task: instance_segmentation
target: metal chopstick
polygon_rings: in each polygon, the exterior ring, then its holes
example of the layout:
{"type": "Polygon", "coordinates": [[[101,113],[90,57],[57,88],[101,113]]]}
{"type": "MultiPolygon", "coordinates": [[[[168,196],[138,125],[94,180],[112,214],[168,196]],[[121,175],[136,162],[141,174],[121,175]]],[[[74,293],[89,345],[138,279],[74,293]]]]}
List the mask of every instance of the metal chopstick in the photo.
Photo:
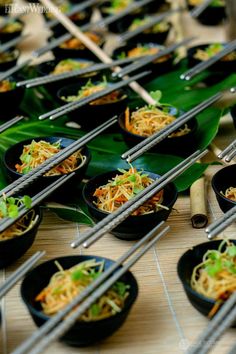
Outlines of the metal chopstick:
{"type": "Polygon", "coordinates": [[[20,35],[15,38],[14,38],[7,42],[1,45],[0,46],[0,53],[2,53],[15,46],[22,41],[28,37],[30,36],[28,35],[20,35]]]}
{"type": "Polygon", "coordinates": [[[188,81],[200,73],[204,70],[208,68],[221,59],[225,56],[230,53],[236,49],[236,40],[233,40],[224,47],[224,49],[219,52],[218,53],[207,60],[206,61],[202,61],[198,64],[186,72],[180,75],[180,78],[188,81]]]}
{"type": "MultiPolygon", "coordinates": [[[[95,302],[127,271],[162,237],[170,230],[168,226],[157,235],[156,234],[156,227],[150,232],[150,236],[155,236],[147,244],[126,263],[125,263],[121,269],[119,269],[105,282],[95,291],[83,302],[62,322],[52,331],[44,338],[31,350],[28,352],[31,354],[37,354],[41,352],[45,348],[53,341],[54,341],[65,333],[77,320],[91,305],[95,302]]],[[[24,353],[15,351],[11,354],[22,354],[24,353]]]]}
{"type": "Polygon", "coordinates": [[[64,42],[72,38],[72,35],[69,33],[67,33],[55,39],[46,45],[34,51],[33,50],[32,56],[37,58],[38,57],[44,54],[54,48],[58,46],[64,42]]]}
{"type": "Polygon", "coordinates": [[[120,78],[137,70],[138,69],[143,68],[143,67],[164,56],[169,54],[174,51],[178,48],[185,45],[197,37],[192,37],[183,40],[166,48],[161,50],[157,53],[153,55],[148,55],[144,57],[136,63],[133,63],[122,70],[118,72],[113,73],[113,77],[119,76],[118,77],[120,78]]]}
{"type": "Polygon", "coordinates": [[[197,339],[193,346],[188,350],[186,354],[200,354],[200,350],[201,350],[203,345],[206,343],[217,328],[225,319],[225,317],[233,310],[231,309],[235,307],[236,299],[236,292],[234,292],[230,297],[222,306],[211,320],[209,324],[200,335],[197,339]]]}
{"type": "Polygon", "coordinates": [[[8,197],[18,193],[25,188],[30,184],[34,182],[41,176],[55,166],[60,163],[68,157],[74,152],[78,150],[102,132],[117,122],[117,117],[112,118],[93,130],[71,144],[50,158],[45,161],[45,162],[26,174],[22,176],[7,186],[0,191],[0,195],[1,197],[4,193],[6,197],[8,197]]]}
{"type": "Polygon", "coordinates": [[[234,159],[236,155],[236,148],[230,152],[225,159],[226,162],[231,162],[233,158],[234,159]]]}
{"type": "Polygon", "coordinates": [[[230,209],[220,218],[207,227],[205,231],[206,231],[209,240],[210,239],[211,240],[233,223],[236,219],[236,205],[230,209]]]}
{"type": "Polygon", "coordinates": [[[51,111],[48,112],[40,116],[39,117],[40,121],[48,118],[51,120],[53,120],[57,118],[81,107],[106,95],[127,85],[132,82],[144,77],[148,74],[150,73],[150,71],[141,73],[122,81],[115,84],[114,84],[106,89],[97,92],[97,93],[89,95],[89,96],[73,102],[71,102],[51,111]]]}
{"type": "Polygon", "coordinates": [[[218,156],[219,159],[222,159],[227,156],[227,154],[231,152],[232,148],[233,150],[236,149],[236,140],[234,140],[230,145],[221,152],[218,156]]]}
{"type": "MultiPolygon", "coordinates": [[[[108,268],[84,290],[63,309],[59,313],[52,317],[43,325],[34,332],[31,337],[25,340],[12,354],[22,354],[27,352],[31,348],[35,346],[35,343],[52,330],[53,330],[55,326],[69,314],[73,309],[76,306],[80,303],[86,298],[99,286],[111,275],[133,254],[145,243],[153,236],[153,230],[137,242],[113,264],[108,268]]],[[[165,223],[161,222],[160,224],[155,227],[155,232],[165,223]]]]}
{"type": "Polygon", "coordinates": [[[223,93],[220,92],[214,95],[209,98],[185,113],[177,119],[167,126],[160,131],[147,138],[123,154],[121,155],[122,159],[126,159],[130,162],[134,160],[157,144],[158,143],[169,136],[173,132],[187,122],[193,117],[211,105],[215,102],[222,97],[223,93]]]}
{"type": "Polygon", "coordinates": [[[189,12],[191,16],[191,17],[195,18],[199,17],[206,8],[211,4],[213,0],[206,0],[198,6],[194,7],[194,9],[193,9],[189,12]]]}
{"type": "MultiPolygon", "coordinates": [[[[31,208],[32,208],[38,204],[46,198],[53,192],[61,186],[75,175],[75,172],[73,172],[67,175],[63,175],[55,181],[38,193],[33,197],[32,196],[31,208]]],[[[19,208],[18,216],[15,218],[2,218],[0,221],[0,232],[4,231],[11,226],[18,220],[22,217],[30,210],[23,206],[19,208]]]]}
{"type": "Polygon", "coordinates": [[[33,59],[28,59],[24,61],[11,68],[2,74],[0,76],[0,81],[4,80],[8,77],[14,74],[29,64],[32,60],[33,59]]]}
{"type": "Polygon", "coordinates": [[[183,10],[180,8],[176,9],[174,9],[155,16],[150,16],[150,21],[147,23],[143,25],[132,31],[128,31],[118,37],[118,41],[120,42],[124,42],[136,36],[146,30],[150,28],[156,24],[160,22],[166,18],[177,12],[179,12],[183,10]]]}
{"type": "Polygon", "coordinates": [[[8,121],[0,126],[0,133],[4,132],[4,131],[12,126],[23,119],[24,119],[24,116],[17,116],[13,118],[9,121],[8,121]]]}
{"type": "Polygon", "coordinates": [[[93,72],[94,71],[98,71],[111,68],[119,65],[123,65],[127,64],[131,62],[137,61],[144,58],[141,56],[137,57],[127,58],[115,60],[111,63],[104,63],[94,64],[90,66],[83,69],[66,72],[61,74],[57,74],[55,75],[51,74],[44,76],[26,80],[18,82],[16,87],[26,86],[26,88],[30,88],[41,85],[45,85],[50,83],[64,80],[89,73],[93,72]]]}
{"type": "Polygon", "coordinates": [[[11,274],[3,284],[1,284],[0,289],[0,299],[7,294],[22,277],[35,265],[38,260],[44,256],[46,252],[44,251],[38,251],[20,266],[16,271],[11,274]]]}
{"type": "Polygon", "coordinates": [[[174,179],[183,172],[197,160],[200,156],[204,156],[208,150],[202,151],[204,152],[197,151],[191,155],[172,169],[162,176],[156,180],[150,185],[131,199],[125,203],[114,212],[108,215],[101,221],[97,223],[94,227],[80,235],[80,238],[71,243],[71,247],[76,248],[84,242],[84,247],[88,247],[92,243],[103,236],[105,233],[110,231],[123,221],[134,211],[146,201],[154,195],[167,184],[174,179]]]}

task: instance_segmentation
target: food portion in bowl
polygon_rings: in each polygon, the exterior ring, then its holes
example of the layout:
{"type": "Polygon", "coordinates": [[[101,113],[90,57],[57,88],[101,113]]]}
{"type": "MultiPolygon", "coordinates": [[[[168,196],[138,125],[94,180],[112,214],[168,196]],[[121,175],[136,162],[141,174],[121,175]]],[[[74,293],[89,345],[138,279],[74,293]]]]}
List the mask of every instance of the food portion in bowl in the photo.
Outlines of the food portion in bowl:
{"type": "MultiPolygon", "coordinates": [[[[120,58],[128,58],[145,56],[157,54],[159,52],[164,49],[164,47],[156,45],[152,43],[139,43],[136,45],[128,47],[126,51],[124,50],[117,56],[120,58]]],[[[171,55],[169,54],[167,55],[162,56],[164,57],[159,58],[152,63],[162,63],[170,59],[171,57],[171,55]]]]}
{"type": "MultiPolygon", "coordinates": [[[[35,301],[40,303],[43,313],[48,316],[51,316],[57,313],[67,305],[98,277],[104,272],[104,261],[98,261],[95,259],[89,259],[75,265],[65,270],[61,265],[59,261],[54,262],[58,269],[57,272],[53,274],[47,286],[36,296],[35,301]]],[[[87,322],[103,320],[112,316],[122,311],[126,300],[129,295],[129,286],[122,281],[118,281],[92,305],[86,311],[78,320],[87,322]]]]}
{"type": "Polygon", "coordinates": [[[65,59],[58,62],[51,73],[55,75],[65,73],[63,72],[68,72],[76,70],[80,70],[85,68],[91,65],[89,62],[82,61],[71,59],[65,59]]]}
{"type": "MultiPolygon", "coordinates": [[[[98,187],[95,191],[93,195],[95,197],[94,204],[97,208],[105,212],[111,213],[115,211],[126,202],[136,196],[136,195],[155,181],[146,174],[141,171],[137,171],[137,168],[131,167],[128,171],[124,170],[119,170],[120,174],[118,174],[110,180],[104,185],[98,187]]],[[[136,210],[131,214],[135,216],[148,214],[156,212],[161,209],[169,209],[162,204],[163,200],[164,190],[162,190],[155,195],[136,210]]]]}
{"type": "Polygon", "coordinates": [[[126,9],[127,6],[131,5],[134,1],[135,0],[112,0],[108,2],[107,5],[102,7],[102,11],[104,14],[108,14],[111,15],[116,14],[126,9]]]}
{"type": "MultiPolygon", "coordinates": [[[[162,21],[152,26],[151,28],[144,30],[144,33],[148,33],[146,34],[153,33],[162,33],[168,31],[170,27],[170,25],[168,22],[164,21],[162,21]]],[[[128,31],[133,31],[142,26],[148,23],[149,23],[152,18],[150,16],[146,16],[143,18],[138,18],[134,19],[128,28],[128,31]]]]}
{"type": "MultiPolygon", "coordinates": [[[[214,0],[208,5],[211,7],[224,7],[225,5],[225,0],[214,0]]],[[[205,0],[188,0],[188,4],[191,6],[200,6],[203,2],[205,0]]]]}
{"type": "Polygon", "coordinates": [[[215,304],[209,313],[209,317],[212,317],[217,311],[222,303],[229,298],[232,293],[236,291],[236,245],[228,240],[223,240],[217,249],[210,249],[205,252],[202,258],[202,262],[194,267],[191,278],[191,288],[204,297],[215,300],[215,304]]]}
{"type": "MultiPolygon", "coordinates": [[[[18,173],[25,174],[43,163],[48,159],[54,155],[61,151],[61,143],[60,138],[58,141],[51,143],[43,140],[37,141],[33,140],[30,144],[24,146],[21,154],[19,158],[20,162],[15,165],[15,168],[18,173]]],[[[45,176],[53,176],[70,173],[78,169],[84,165],[87,159],[85,155],[84,156],[80,149],[58,165],[46,173],[45,176]]]]}
{"type": "Polygon", "coordinates": [[[21,22],[17,21],[13,21],[7,24],[2,28],[0,30],[0,37],[1,39],[1,34],[4,33],[11,34],[16,32],[20,32],[22,30],[23,26],[23,24],[21,22]]]}
{"type": "Polygon", "coordinates": [[[16,87],[16,82],[8,80],[2,80],[4,81],[0,81],[0,93],[2,92],[6,92],[14,90],[16,87]]]}
{"type": "MultiPolygon", "coordinates": [[[[72,38],[62,43],[59,47],[59,48],[63,49],[67,49],[82,50],[86,49],[86,46],[77,38],[72,38]]],[[[101,45],[102,44],[102,40],[100,36],[93,32],[85,32],[84,34],[92,41],[97,45],[101,45]]]]}
{"type": "Polygon", "coordinates": [[[6,51],[8,52],[4,52],[0,53],[0,64],[6,63],[16,60],[16,59],[18,55],[18,51],[6,51]]]}
{"type": "MultiPolygon", "coordinates": [[[[192,56],[196,59],[202,61],[206,61],[224,49],[225,46],[223,44],[219,43],[214,43],[212,44],[211,44],[205,48],[197,48],[195,54],[192,56]]],[[[221,59],[221,60],[226,62],[236,60],[236,53],[234,50],[233,52],[228,54],[221,59]]]]}
{"type": "Polygon", "coordinates": [[[235,202],[236,202],[236,187],[232,187],[232,186],[228,188],[227,188],[224,193],[223,191],[221,192],[223,196],[235,202]]]}

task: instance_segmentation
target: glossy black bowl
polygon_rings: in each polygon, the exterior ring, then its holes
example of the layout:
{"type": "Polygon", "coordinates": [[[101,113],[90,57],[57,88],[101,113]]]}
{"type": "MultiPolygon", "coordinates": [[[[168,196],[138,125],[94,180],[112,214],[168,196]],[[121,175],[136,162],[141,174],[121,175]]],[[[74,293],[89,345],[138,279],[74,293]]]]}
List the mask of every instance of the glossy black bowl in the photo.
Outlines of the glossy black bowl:
{"type": "MultiPolygon", "coordinates": [[[[61,147],[62,149],[68,146],[74,142],[74,140],[68,138],[57,136],[59,137],[39,137],[32,139],[28,139],[20,142],[10,147],[5,153],[3,157],[3,163],[10,181],[16,180],[18,178],[22,176],[22,174],[17,172],[15,168],[15,165],[20,162],[19,158],[22,153],[24,146],[30,144],[33,140],[38,141],[42,140],[46,141],[50,143],[54,143],[61,139],[61,147]]],[[[75,170],[75,175],[68,182],[64,184],[53,193],[50,198],[56,199],[60,199],[65,197],[69,197],[75,193],[75,189],[84,177],[91,157],[90,153],[86,146],[84,146],[82,152],[86,157],[86,162],[79,168],[75,170]]],[[[38,179],[34,184],[29,186],[25,191],[25,193],[31,195],[34,193],[38,192],[61,177],[61,175],[54,176],[43,176],[38,179]]]]}
{"type": "Polygon", "coordinates": [[[232,107],[230,112],[233,120],[233,123],[236,130],[236,105],[232,107]]]}
{"type": "Polygon", "coordinates": [[[33,208],[37,217],[34,224],[30,229],[20,236],[15,237],[11,239],[5,240],[0,241],[0,268],[3,268],[9,265],[21,257],[32,245],[34,241],[40,224],[42,219],[42,213],[39,207],[34,207],[36,208],[33,208]]]}
{"type": "MultiPolygon", "coordinates": [[[[62,48],[59,46],[58,46],[52,50],[55,57],[55,58],[59,59],[74,58],[83,58],[85,59],[97,61],[97,59],[96,55],[87,48],[85,47],[82,49],[78,49],[62,48]]],[[[97,33],[93,32],[94,33],[98,36],[99,40],[99,45],[102,49],[102,47],[104,43],[104,39],[102,35],[97,33]]],[[[55,38],[51,38],[52,40],[55,38]]]]}
{"type": "MultiPolygon", "coordinates": [[[[229,60],[231,61],[220,59],[222,60],[220,60],[208,68],[208,70],[215,72],[215,71],[230,72],[234,72],[235,70],[236,63],[236,59],[234,60],[229,60]]],[[[210,45],[214,43],[211,43],[207,44],[199,45],[189,48],[187,52],[188,66],[191,67],[197,65],[202,62],[200,59],[194,57],[197,51],[197,49],[201,49],[204,50],[210,45]]],[[[225,44],[226,43],[222,44],[225,45],[225,44]]]]}
{"type": "MultiPolygon", "coordinates": [[[[177,270],[179,278],[182,284],[186,294],[190,302],[196,310],[203,314],[204,316],[208,315],[215,304],[214,300],[206,297],[193,290],[191,286],[191,278],[193,271],[194,267],[201,263],[204,254],[209,250],[217,250],[222,240],[218,240],[216,241],[211,241],[196,245],[184,253],[180,258],[177,265],[177,270]]],[[[236,244],[235,239],[230,241],[236,244]]]]}
{"type": "MultiPolygon", "coordinates": [[[[88,104],[77,109],[67,114],[72,119],[77,121],[81,125],[83,129],[92,129],[101,124],[105,121],[113,116],[121,113],[127,105],[128,97],[125,90],[120,89],[119,91],[121,99],[115,102],[105,104],[95,105],[88,104]]],[[[57,96],[61,104],[65,105],[67,102],[61,98],[66,97],[76,95],[81,87],[88,81],[86,78],[86,82],[82,81],[79,83],[66,86],[62,88],[57,92],[57,96]]],[[[95,80],[94,83],[98,83],[95,80]]]]}
{"type": "MultiPolygon", "coordinates": [[[[188,146],[187,154],[196,149],[196,133],[198,125],[197,121],[194,116],[187,124],[190,131],[188,134],[178,137],[166,138],[155,146],[152,151],[156,152],[172,154],[183,156],[187,155],[186,154],[186,146],[188,146]]],[[[125,126],[125,112],[122,112],[118,119],[118,123],[121,129],[121,132],[127,145],[131,147],[145,140],[146,138],[142,136],[132,133],[127,130],[125,126]]],[[[169,107],[169,113],[174,116],[178,117],[179,116],[175,107],[169,107]]],[[[130,116],[134,110],[130,109],[130,116]]],[[[182,115],[183,112],[178,112],[182,115]]]]}
{"type": "MultiPolygon", "coordinates": [[[[16,87],[12,89],[12,90],[4,92],[0,92],[0,103],[1,111],[0,116],[2,120],[6,120],[13,117],[13,115],[17,114],[18,110],[19,107],[24,97],[25,89],[24,87],[16,87]]],[[[15,82],[15,78],[11,77],[5,80],[12,82],[15,82]]]]}
{"type": "MultiPolygon", "coordinates": [[[[145,234],[155,227],[160,222],[167,219],[171,211],[173,206],[177,199],[178,193],[174,183],[170,183],[164,187],[164,199],[162,204],[169,208],[168,210],[162,209],[157,212],[152,213],[144,215],[136,216],[130,216],[113,230],[112,233],[117,237],[124,240],[134,240],[142,238],[145,234]]],[[[95,198],[93,195],[96,189],[100,186],[104,185],[115,176],[121,173],[118,171],[112,171],[94,177],[88,181],[84,187],[83,192],[83,197],[88,207],[88,209],[92,217],[95,221],[99,221],[105,218],[109,213],[100,210],[94,205],[95,198]]],[[[146,173],[153,179],[159,178],[159,175],[149,172],[143,171],[146,173]]]]}
{"type": "MultiPolygon", "coordinates": [[[[137,70],[136,70],[135,74],[143,70],[150,70],[151,72],[149,75],[144,78],[140,80],[140,82],[144,82],[154,78],[154,75],[160,75],[169,72],[173,67],[174,54],[172,53],[148,65],[141,69],[137,70]]],[[[124,56],[127,57],[129,52],[139,46],[147,46],[151,48],[157,48],[160,50],[166,48],[156,43],[150,42],[141,42],[133,43],[131,42],[126,45],[118,48],[114,51],[113,56],[114,60],[124,56]]]]}
{"type": "Polygon", "coordinates": [[[18,20],[14,20],[9,24],[14,23],[19,23],[21,26],[22,27],[17,30],[12,32],[5,32],[5,28],[3,27],[0,31],[0,42],[4,43],[5,42],[9,41],[21,35],[22,32],[24,28],[24,23],[22,21],[18,20]]]}
{"type": "MultiPolygon", "coordinates": [[[[107,337],[114,333],[125,321],[138,295],[138,284],[131,272],[126,272],[120,280],[130,286],[129,295],[125,301],[125,305],[121,312],[109,318],[97,321],[89,322],[77,321],[63,337],[61,337],[61,341],[65,342],[70,345],[81,347],[90,345],[107,337]]],[[[49,317],[43,314],[40,304],[35,302],[35,297],[41,292],[43,288],[47,286],[51,277],[58,269],[55,264],[56,259],[65,270],[81,262],[92,259],[100,262],[104,262],[104,268],[105,270],[115,263],[113,261],[103,257],[84,255],[77,256],[70,256],[62,257],[45,262],[34,268],[24,279],[21,286],[21,296],[36,325],[40,326],[46,322],[49,317]]]]}
{"type": "Polygon", "coordinates": [[[10,50],[3,52],[5,53],[0,53],[0,72],[4,72],[14,66],[15,66],[20,55],[20,51],[17,49],[13,49],[15,50],[10,50]],[[5,57],[5,54],[9,55],[11,56],[6,59],[5,57]]]}
{"type": "Polygon", "coordinates": [[[232,165],[230,165],[221,169],[213,176],[212,181],[212,187],[215,193],[218,203],[220,207],[223,212],[226,212],[233,207],[236,206],[236,202],[233,201],[225,197],[223,194],[230,187],[236,187],[236,182],[235,178],[236,174],[236,164],[232,165]]]}
{"type": "MultiPolygon", "coordinates": [[[[225,17],[226,17],[225,6],[208,6],[197,18],[196,20],[202,24],[205,25],[210,26],[214,26],[220,24],[225,17]]],[[[188,6],[189,10],[195,9],[194,8],[194,6],[188,4],[188,0],[187,2],[188,6]]]]}

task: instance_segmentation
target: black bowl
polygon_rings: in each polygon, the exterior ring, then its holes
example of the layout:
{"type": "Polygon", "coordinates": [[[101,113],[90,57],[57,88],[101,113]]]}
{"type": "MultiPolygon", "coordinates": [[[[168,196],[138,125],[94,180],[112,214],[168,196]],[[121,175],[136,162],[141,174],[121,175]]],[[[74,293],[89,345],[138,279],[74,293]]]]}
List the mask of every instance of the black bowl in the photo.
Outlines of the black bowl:
{"type": "Polygon", "coordinates": [[[230,112],[233,120],[233,123],[236,130],[236,105],[232,107],[230,112]]]}
{"type": "MultiPolygon", "coordinates": [[[[154,75],[160,75],[169,72],[173,67],[174,54],[172,53],[170,54],[157,60],[150,64],[145,67],[145,70],[150,70],[151,72],[149,75],[144,78],[139,81],[141,82],[145,82],[150,80],[150,78],[153,79],[154,75]]],[[[164,47],[156,43],[145,42],[131,43],[131,42],[126,45],[118,48],[113,52],[113,56],[114,60],[117,59],[125,54],[125,57],[127,57],[129,52],[133,49],[134,49],[138,46],[147,46],[151,48],[157,48],[160,50],[164,49],[164,47]]],[[[136,70],[135,74],[143,70],[143,67],[142,69],[136,70]]]]}
{"type": "MultiPolygon", "coordinates": [[[[96,61],[97,59],[96,55],[87,48],[85,47],[82,49],[78,49],[62,48],[59,46],[58,46],[52,50],[55,57],[55,58],[59,59],[74,58],[82,58],[96,61]]],[[[104,43],[104,39],[102,35],[94,32],[90,31],[91,32],[98,36],[99,40],[99,46],[102,47],[104,43]]]]}
{"type": "Polygon", "coordinates": [[[236,187],[236,183],[235,179],[236,173],[236,164],[222,168],[221,170],[220,170],[213,176],[212,181],[212,187],[216,195],[217,200],[219,205],[221,209],[224,213],[226,212],[233,207],[236,206],[236,202],[233,201],[225,197],[222,193],[226,193],[224,192],[230,187],[236,187]]]}
{"type": "Polygon", "coordinates": [[[0,53],[0,72],[4,72],[14,66],[15,66],[20,55],[20,51],[17,49],[13,49],[15,50],[10,50],[3,52],[5,53],[0,53]],[[6,54],[10,56],[7,60],[6,60],[5,56],[6,54]]]}
{"type": "MultiPolygon", "coordinates": [[[[17,30],[12,32],[5,32],[4,29],[5,31],[4,26],[0,31],[0,41],[3,43],[11,40],[21,35],[22,32],[24,28],[24,23],[22,21],[18,20],[14,20],[9,24],[14,23],[19,23],[21,26],[22,27],[17,30]]],[[[7,27],[9,25],[8,23],[7,27]]]]}
{"type": "MultiPolygon", "coordinates": [[[[222,20],[226,17],[225,6],[208,6],[197,18],[196,20],[200,22],[201,24],[209,26],[213,26],[217,25],[222,22],[222,20]]],[[[189,5],[187,0],[188,7],[190,11],[191,10],[194,9],[195,6],[189,5]]]]}
{"type": "MultiPolygon", "coordinates": [[[[206,316],[208,315],[215,304],[214,300],[206,297],[193,290],[190,284],[192,274],[194,267],[201,263],[203,255],[209,250],[217,249],[222,241],[221,239],[216,241],[209,241],[195,246],[190,249],[182,255],[178,262],[177,267],[178,276],[181,281],[184,288],[186,294],[189,300],[193,307],[201,313],[206,316]]],[[[235,240],[230,240],[235,244],[236,242],[235,240]]]]}
{"type": "MultiPolygon", "coordinates": [[[[195,151],[196,145],[196,133],[198,125],[197,121],[194,116],[187,124],[190,130],[188,134],[178,137],[166,138],[155,146],[155,147],[151,150],[155,152],[173,154],[183,156],[190,153],[190,151],[195,151]],[[186,154],[186,146],[189,146],[188,151],[186,154]]],[[[121,129],[122,134],[127,145],[131,147],[145,140],[146,138],[136,134],[134,134],[128,131],[125,126],[125,111],[118,117],[118,123],[121,129]]],[[[169,107],[169,113],[174,116],[178,117],[179,116],[175,107],[169,107]]],[[[130,116],[134,110],[130,109],[130,116]]],[[[178,112],[182,115],[182,111],[178,112]]]]}
{"type": "MultiPolygon", "coordinates": [[[[168,210],[162,209],[157,212],[152,213],[144,215],[136,216],[130,216],[113,230],[112,233],[117,237],[124,240],[135,240],[141,238],[149,231],[155,227],[160,222],[167,219],[171,211],[173,206],[177,199],[178,194],[175,186],[173,183],[169,183],[168,185],[164,187],[164,199],[163,204],[169,208],[168,210]]],[[[88,181],[84,187],[83,192],[83,197],[88,207],[89,212],[95,221],[99,221],[105,218],[109,213],[99,210],[93,203],[94,199],[93,195],[95,191],[98,187],[106,184],[111,178],[120,173],[119,171],[111,171],[94,177],[88,181]]],[[[146,173],[152,178],[155,179],[159,177],[159,175],[149,172],[143,171],[146,173]]]]}
{"type": "MultiPolygon", "coordinates": [[[[70,345],[81,347],[90,345],[107,337],[119,329],[126,319],[137,297],[138,293],[138,284],[131,272],[127,272],[122,276],[121,280],[130,286],[130,293],[125,302],[125,305],[121,312],[109,318],[92,322],[87,322],[77,321],[65,335],[60,340],[70,345]]],[[[46,322],[50,318],[42,313],[40,305],[35,302],[35,298],[43,288],[47,286],[52,275],[58,270],[55,264],[55,259],[53,259],[37,266],[26,276],[21,285],[21,296],[31,315],[36,325],[40,326],[46,322]]],[[[56,259],[65,270],[81,262],[91,259],[96,259],[96,261],[104,261],[104,266],[105,270],[111,266],[115,262],[109,259],[96,256],[83,255],[79,256],[71,256],[61,257],[56,259]]]]}
{"type": "Polygon", "coordinates": [[[38,217],[33,226],[33,227],[26,232],[20,236],[15,237],[11,239],[0,241],[0,268],[3,268],[9,265],[26,253],[26,251],[30,248],[34,241],[40,224],[42,219],[42,213],[39,207],[38,207],[33,208],[33,209],[38,217]]]}
{"type": "MultiPolygon", "coordinates": [[[[122,90],[116,90],[120,92],[121,99],[119,101],[105,104],[95,105],[90,104],[83,106],[76,110],[69,113],[68,116],[72,119],[77,121],[81,125],[83,129],[92,129],[101,124],[105,121],[113,116],[118,114],[123,111],[127,104],[128,98],[126,91],[121,89],[122,90]]],[[[79,83],[66,86],[62,88],[57,92],[57,96],[61,104],[65,105],[67,102],[60,97],[65,97],[73,95],[77,95],[79,90],[88,80],[79,83]]]]}
{"type": "MultiPolygon", "coordinates": [[[[75,170],[75,175],[68,182],[64,184],[49,197],[55,199],[68,198],[75,193],[75,189],[84,177],[91,157],[90,153],[87,147],[85,146],[82,151],[86,158],[85,162],[79,169],[75,170]]],[[[19,158],[23,150],[23,147],[31,143],[33,139],[32,138],[20,142],[10,147],[5,153],[3,157],[3,163],[10,181],[16,180],[18,178],[22,176],[22,174],[15,171],[15,165],[20,162],[19,158]]],[[[61,177],[61,175],[54,176],[43,176],[38,179],[34,184],[29,186],[25,191],[25,193],[31,195],[34,193],[38,192],[61,177]]],[[[61,147],[64,148],[68,146],[74,142],[74,140],[68,138],[62,137],[38,137],[33,140],[38,141],[42,140],[53,143],[61,139],[61,147]]]]}
{"type": "MultiPolygon", "coordinates": [[[[25,87],[16,87],[12,89],[12,90],[4,92],[0,92],[0,100],[1,112],[0,116],[2,120],[8,120],[6,119],[12,118],[13,115],[17,113],[19,107],[23,99],[25,91],[25,87]]],[[[15,82],[14,77],[11,77],[5,80],[12,82],[15,82]]]]}
{"type": "MultiPolygon", "coordinates": [[[[234,60],[226,61],[222,59],[220,60],[208,68],[208,70],[215,72],[215,71],[219,71],[226,72],[226,73],[233,72],[235,71],[236,59],[234,60]]],[[[214,43],[211,43],[207,44],[199,45],[189,48],[187,52],[188,66],[191,67],[197,65],[203,61],[199,59],[194,57],[194,56],[199,48],[200,49],[204,50],[210,45],[214,43]]],[[[224,46],[227,44],[223,43],[224,46]]]]}

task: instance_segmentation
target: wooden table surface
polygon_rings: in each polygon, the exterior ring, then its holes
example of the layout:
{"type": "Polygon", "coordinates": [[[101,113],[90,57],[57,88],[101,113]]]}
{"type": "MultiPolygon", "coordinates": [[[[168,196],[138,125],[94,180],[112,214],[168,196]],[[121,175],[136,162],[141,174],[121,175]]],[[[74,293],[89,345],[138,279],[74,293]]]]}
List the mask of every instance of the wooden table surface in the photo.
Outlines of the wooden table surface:
{"type": "MultiPolygon", "coordinates": [[[[190,220],[190,201],[188,195],[180,195],[170,216],[167,223],[171,228],[169,233],[162,239],[131,269],[139,282],[139,296],[128,318],[122,328],[106,340],[94,346],[87,348],[75,348],[66,346],[58,342],[51,345],[45,353],[52,354],[92,353],[97,354],[127,354],[131,353],[144,354],[169,353],[167,354],[183,353],[199,334],[208,325],[208,320],[195,310],[190,304],[187,299],[177,275],[176,266],[179,257],[190,247],[207,240],[204,230],[193,229],[190,220]]],[[[90,254],[103,256],[115,259],[125,252],[133,244],[116,239],[113,235],[107,235],[87,250],[80,248],[72,250],[69,245],[83,227],[76,224],[61,220],[50,212],[45,212],[35,243],[23,257],[13,265],[0,272],[1,282],[5,279],[23,262],[36,251],[43,250],[47,252],[42,261],[59,256],[74,254],[90,254]]],[[[3,315],[0,340],[0,353],[5,354],[9,353],[34,331],[35,327],[20,297],[19,290],[20,282],[9,293],[2,302],[3,315]]],[[[210,185],[211,177],[220,166],[210,166],[206,172],[208,208],[210,222],[222,215],[210,185]]],[[[216,142],[221,148],[236,135],[230,117],[224,117],[216,142]]],[[[228,353],[235,340],[235,330],[230,329],[222,338],[213,349],[212,353],[219,354],[228,353]]],[[[224,232],[222,236],[236,238],[236,228],[234,224],[224,232]]],[[[32,50],[32,39],[25,41],[23,48],[26,54],[32,50]]],[[[37,20],[40,26],[42,22],[36,14],[31,17],[31,25],[37,20]]],[[[46,37],[47,33],[42,31],[39,40],[43,42],[46,37]]],[[[219,26],[219,34],[223,33],[219,26]]]]}

